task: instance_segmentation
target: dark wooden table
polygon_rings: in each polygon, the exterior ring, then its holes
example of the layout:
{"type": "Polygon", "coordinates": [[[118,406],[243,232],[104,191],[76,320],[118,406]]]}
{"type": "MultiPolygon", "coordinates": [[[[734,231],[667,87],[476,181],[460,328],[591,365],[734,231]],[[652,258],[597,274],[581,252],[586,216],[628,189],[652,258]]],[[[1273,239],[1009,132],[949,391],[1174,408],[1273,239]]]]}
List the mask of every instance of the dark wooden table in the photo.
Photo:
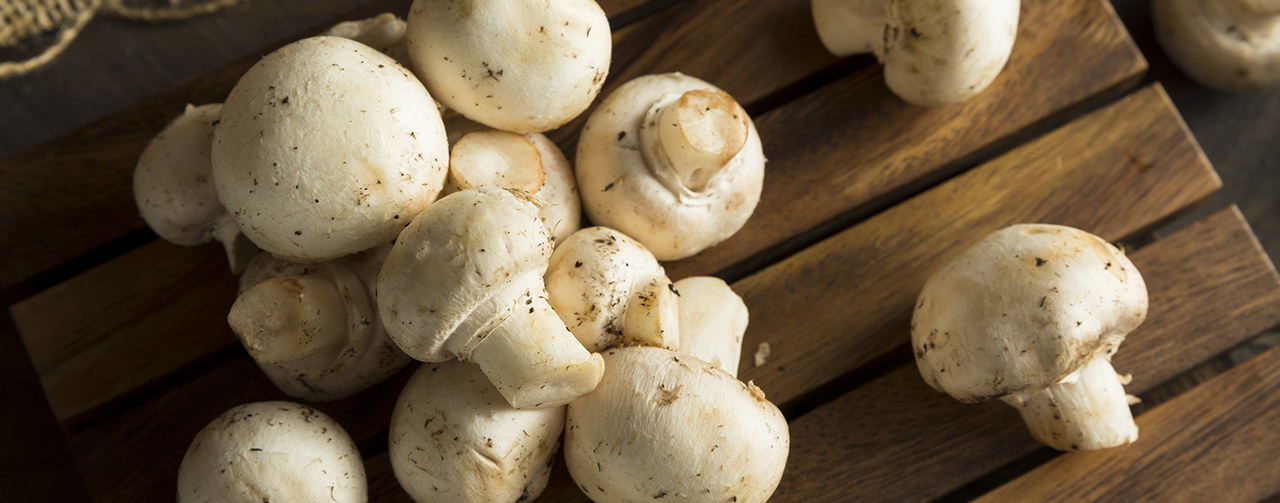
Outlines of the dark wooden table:
{"type": "MultiPolygon", "coordinates": [[[[357,2],[334,0],[250,0],[223,13],[178,24],[151,25],[97,18],[61,60],[32,75],[0,82],[0,159],[7,159],[118,112],[164,90],[257,51],[279,45],[354,7],[357,2]]],[[[1138,244],[1167,236],[1207,218],[1218,218],[1222,209],[1235,203],[1269,256],[1280,256],[1280,99],[1280,90],[1246,94],[1227,94],[1208,90],[1188,80],[1170,64],[1153,38],[1147,1],[1113,0],[1113,5],[1149,66],[1140,85],[1124,88],[1124,94],[1150,83],[1160,82],[1224,184],[1201,203],[1143,233],[1138,244]]],[[[78,501],[88,499],[89,491],[82,485],[62,429],[43,392],[9,311],[0,333],[0,501],[78,501]]],[[[1248,359],[1280,341],[1280,335],[1271,330],[1206,361],[1144,394],[1148,408],[1248,359]]],[[[1026,467],[1012,465],[946,493],[952,499],[968,499],[1000,485],[1051,456],[1042,452],[1026,467]]],[[[1031,128],[1020,144],[1108,103],[1098,100],[1072,109],[1049,124],[1031,128]]],[[[876,212],[941,179],[933,179],[870,206],[876,212]]],[[[983,151],[960,162],[961,168],[989,161],[1011,145],[996,151],[983,151]]],[[[36,287],[22,285],[5,293],[6,306],[34,293],[36,287]]],[[[660,10],[672,1],[636,2],[640,9],[660,10]]],[[[675,265],[675,270],[700,270],[697,263],[675,265]]],[[[802,409],[810,406],[800,397],[789,402],[802,409]]],[[[893,379],[896,373],[886,372],[876,379],[893,379]]],[[[749,290],[755,280],[749,278],[741,284],[749,290]]],[[[771,96],[761,96],[757,102],[767,103],[771,96]]],[[[625,22],[625,17],[613,17],[614,23],[625,22]]]]}

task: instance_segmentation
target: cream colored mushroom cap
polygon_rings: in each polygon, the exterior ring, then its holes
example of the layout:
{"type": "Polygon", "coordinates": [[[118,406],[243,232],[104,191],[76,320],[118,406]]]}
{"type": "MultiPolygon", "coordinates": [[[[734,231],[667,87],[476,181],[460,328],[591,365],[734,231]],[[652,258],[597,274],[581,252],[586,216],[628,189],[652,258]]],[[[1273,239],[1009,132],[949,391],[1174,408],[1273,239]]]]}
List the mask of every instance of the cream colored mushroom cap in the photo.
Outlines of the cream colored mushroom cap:
{"type": "MultiPolygon", "coordinates": [[[[415,359],[431,362],[454,358],[443,346],[453,336],[473,337],[488,335],[481,329],[511,313],[516,298],[501,299],[494,295],[508,286],[536,275],[539,286],[552,252],[551,238],[538,216],[538,206],[508,190],[482,186],[450,194],[428,207],[402,232],[382,268],[378,283],[378,307],[385,327],[397,345],[415,359]]],[[[464,341],[462,347],[474,346],[464,341]]]]}
{"type": "Polygon", "coordinates": [[[1151,2],[1152,16],[1158,40],[1173,62],[1195,80],[1207,86],[1226,91],[1254,91],[1280,85],[1280,16],[1275,13],[1253,12],[1242,6],[1249,2],[1217,0],[1159,0],[1151,2]]]}
{"type": "Polygon", "coordinates": [[[1063,379],[1096,356],[1108,355],[1145,319],[1148,303],[1146,286],[1137,269],[1119,249],[1098,237],[1071,227],[1041,224],[1022,224],[1003,228],[972,245],[931,275],[918,298],[912,321],[912,343],[919,371],[926,382],[960,401],[972,403],[1017,392],[1033,393],[1063,379]]]}
{"type": "Polygon", "coordinates": [[[215,127],[213,150],[213,176],[220,199],[245,234],[262,249],[293,261],[312,262],[335,258],[391,241],[409,220],[435,199],[444,183],[449,155],[443,125],[432,99],[420,82],[406,69],[387,56],[363,44],[339,37],[313,37],[292,43],[264,57],[240,79],[224,104],[221,122],[215,127]]]}
{"type": "Polygon", "coordinates": [[[415,0],[408,15],[407,48],[413,68],[440,102],[473,120],[501,130],[522,133],[547,131],[568,122],[585,110],[598,93],[608,72],[612,51],[610,26],[602,9],[593,0],[554,0],[512,2],[505,0],[415,0]]]}
{"type": "Polygon", "coordinates": [[[480,503],[535,500],[546,487],[564,423],[565,406],[520,411],[510,406],[477,365],[456,360],[421,366],[406,384],[392,413],[388,449],[391,465],[398,481],[415,501],[480,503]]]}
{"type": "Polygon", "coordinates": [[[327,501],[354,503],[367,501],[367,484],[362,458],[351,438],[335,420],[310,407],[290,402],[276,401],[245,404],[232,408],[215,419],[198,433],[187,450],[178,472],[178,502],[200,502],[327,501]]]}
{"type": "Polygon", "coordinates": [[[214,227],[225,212],[218,203],[216,191],[211,178],[211,156],[210,152],[213,124],[220,115],[222,104],[210,104],[197,107],[188,104],[183,114],[172,120],[150,141],[141,154],[134,171],[133,190],[140,215],[150,228],[166,241],[185,246],[198,245],[212,240],[214,227]]]}
{"type": "Polygon", "coordinates": [[[569,404],[566,420],[565,459],[573,479],[594,502],[670,500],[761,502],[768,499],[781,479],[789,450],[789,431],[785,418],[757,387],[742,382],[707,362],[662,348],[638,346],[610,349],[603,353],[606,371],[595,391],[569,404]]]}
{"type": "Polygon", "coordinates": [[[604,99],[592,113],[582,131],[577,153],[576,174],[585,212],[594,224],[618,229],[640,242],[660,260],[672,260],[691,256],[732,236],[746,223],[758,203],[763,184],[765,160],[759,135],[752,121],[746,117],[747,137],[740,151],[697,193],[684,188],[672,190],[668,184],[680,182],[656,177],[641,146],[641,126],[654,104],[674,100],[687,91],[698,89],[721,91],[705,81],[678,73],[641,76],[620,86],[604,99]]]}
{"type": "Polygon", "coordinates": [[[1016,36],[1020,7],[1020,0],[925,0],[890,2],[889,24],[886,28],[884,44],[876,49],[876,55],[885,64],[885,82],[897,96],[910,103],[929,106],[957,103],[978,94],[992,83],[1008,61],[1016,36]]]}
{"type": "Polygon", "coordinates": [[[550,259],[550,264],[545,278],[549,301],[563,322],[588,351],[597,352],[619,343],[625,329],[625,314],[633,292],[639,284],[651,278],[665,275],[665,270],[644,246],[619,231],[605,227],[596,226],[579,230],[557,246],[550,259]]]}

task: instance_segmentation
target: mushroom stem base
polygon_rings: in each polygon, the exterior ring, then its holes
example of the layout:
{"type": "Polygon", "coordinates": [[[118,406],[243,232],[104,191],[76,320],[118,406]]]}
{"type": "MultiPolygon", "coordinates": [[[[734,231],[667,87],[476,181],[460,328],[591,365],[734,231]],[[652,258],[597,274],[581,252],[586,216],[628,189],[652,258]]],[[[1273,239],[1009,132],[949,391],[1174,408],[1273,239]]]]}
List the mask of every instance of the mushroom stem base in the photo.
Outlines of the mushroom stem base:
{"type": "Polygon", "coordinates": [[[1132,418],[1128,398],[1123,388],[1128,379],[1118,375],[1106,357],[1096,357],[1082,368],[1062,381],[1034,394],[1005,396],[1002,400],[1018,409],[1032,434],[1039,441],[1056,449],[1065,451],[1102,449],[1126,445],[1138,439],[1138,429],[1132,418]]]}
{"type": "Polygon", "coordinates": [[[532,409],[563,405],[593,390],[603,374],[603,361],[600,355],[588,352],[566,327],[547,302],[545,296],[526,296],[519,300],[511,315],[486,336],[470,353],[469,360],[475,362],[508,402],[517,409],[532,409]]]}

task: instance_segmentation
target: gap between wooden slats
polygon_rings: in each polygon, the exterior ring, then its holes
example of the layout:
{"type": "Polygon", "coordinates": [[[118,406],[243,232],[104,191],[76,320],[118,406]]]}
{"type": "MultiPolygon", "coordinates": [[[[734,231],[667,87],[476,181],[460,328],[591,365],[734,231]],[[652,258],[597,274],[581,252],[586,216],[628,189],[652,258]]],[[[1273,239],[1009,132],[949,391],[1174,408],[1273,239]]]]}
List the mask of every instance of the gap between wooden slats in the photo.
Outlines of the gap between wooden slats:
{"type": "MultiPolygon", "coordinates": [[[[776,355],[763,367],[742,366],[742,377],[753,379],[784,409],[796,409],[792,401],[831,379],[855,370],[870,357],[905,345],[905,332],[892,330],[891,322],[909,310],[927,268],[989,229],[1020,221],[1050,221],[1078,225],[1114,239],[1147,226],[1207,195],[1218,187],[1217,178],[1201,156],[1159,88],[1146,89],[946,183],[735,285],[753,313],[744,353],[750,355],[759,341],[770,340],[776,355]],[[873,297],[850,297],[853,292],[877,292],[873,297]],[[1140,170],[1132,165],[1130,155],[1145,162],[1140,170]],[[824,324],[810,325],[807,318],[819,319],[824,324]],[[924,222],[943,215],[943,222],[924,222]],[[807,277],[796,271],[822,274],[807,277]]],[[[72,445],[91,491],[102,498],[135,500],[156,494],[171,494],[174,472],[186,442],[210,418],[238,403],[279,397],[246,356],[212,371],[73,436],[72,445]]],[[[386,434],[387,413],[366,414],[344,402],[318,407],[336,417],[359,442],[386,434]],[[360,418],[355,424],[343,420],[349,417],[360,418]]],[[[368,393],[382,398],[371,410],[388,411],[399,389],[386,383],[368,393]]]]}
{"type": "MultiPolygon", "coordinates": [[[[842,501],[846,498],[897,501],[922,501],[939,497],[991,471],[1041,448],[1030,436],[1017,412],[1000,402],[965,405],[927,387],[912,362],[894,370],[792,421],[792,454],[776,499],[780,501],[842,501]]],[[[1138,395],[1280,322],[1280,279],[1237,211],[1232,207],[1132,254],[1132,259],[1148,283],[1151,305],[1147,321],[1125,340],[1113,361],[1118,372],[1134,374],[1134,381],[1126,390],[1138,395]]],[[[900,335],[905,340],[910,334],[904,326],[900,335]]],[[[1159,442],[1144,435],[1140,440],[1159,442]]]]}
{"type": "MultiPolygon", "coordinates": [[[[1036,77],[1001,80],[974,103],[935,111],[907,106],[889,94],[882,83],[879,67],[868,68],[759,119],[761,133],[773,137],[764,199],[740,239],[716,248],[743,258],[777,245],[777,240],[800,234],[809,225],[910,184],[912,179],[939,177],[953,161],[999,142],[1000,137],[1022,125],[1039,121],[1059,109],[1135,79],[1145,67],[1104,2],[1090,0],[1052,9],[1044,2],[1026,6],[1028,25],[1045,24],[1050,17],[1067,19],[1053,30],[1028,29],[1018,46],[1008,72],[1036,77]],[[872,148],[852,140],[857,134],[865,134],[872,148]],[[843,188],[843,192],[810,191],[810,187],[843,188]]],[[[615,34],[617,51],[645,50],[622,58],[637,61],[624,67],[623,76],[670,69],[667,65],[694,70],[748,98],[760,98],[802,79],[800,72],[817,71],[835,61],[818,46],[807,20],[807,2],[778,2],[752,7],[726,1],[720,3],[742,10],[740,17],[726,17],[712,3],[672,7],[615,34]],[[745,26],[766,25],[801,40],[799,49],[756,50],[751,60],[765,68],[780,66],[786,71],[750,72],[724,70],[701,51],[677,51],[677,47],[713,43],[712,49],[755,45],[754,29],[723,30],[723,41],[701,40],[707,24],[727,20],[745,26]],[[794,57],[796,52],[811,54],[808,60],[788,66],[771,64],[794,57]]],[[[163,322],[166,311],[92,313],[92,304],[56,329],[30,316],[19,316],[25,337],[50,351],[32,351],[43,379],[58,418],[73,428],[111,410],[112,402],[131,390],[161,380],[235,342],[228,332],[196,334],[197,343],[170,348],[143,366],[122,365],[93,350],[54,361],[45,360],[51,352],[65,353],[73,338],[100,337],[94,344],[126,348],[144,355],[186,325],[163,322]],[[104,331],[102,325],[84,326],[85,318],[100,317],[110,320],[113,315],[127,320],[112,323],[146,322],[145,328],[125,334],[104,331]],[[106,382],[79,370],[113,365],[124,374],[106,382]]],[[[155,242],[144,249],[164,249],[169,254],[149,259],[208,271],[187,284],[193,291],[227,283],[226,274],[206,263],[185,260],[189,253],[155,242]]],[[[670,265],[672,275],[715,273],[718,265],[700,258],[670,265]]],[[[182,315],[216,326],[225,308],[188,312],[182,315]]],[[[97,268],[135,270],[138,251],[97,268]]],[[[79,277],[59,286],[87,297],[104,293],[81,287],[79,277]]],[[[54,297],[43,293],[23,304],[44,304],[54,297]]],[[[150,294],[170,297],[171,291],[158,289],[150,294]]],[[[222,259],[209,251],[209,258],[221,266],[222,259]]]]}

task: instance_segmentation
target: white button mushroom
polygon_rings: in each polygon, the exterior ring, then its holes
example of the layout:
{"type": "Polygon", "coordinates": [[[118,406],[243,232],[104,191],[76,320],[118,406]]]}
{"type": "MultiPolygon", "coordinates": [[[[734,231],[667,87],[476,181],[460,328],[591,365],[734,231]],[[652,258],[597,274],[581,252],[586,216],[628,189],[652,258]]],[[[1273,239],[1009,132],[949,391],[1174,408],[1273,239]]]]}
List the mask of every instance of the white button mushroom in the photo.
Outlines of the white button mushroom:
{"type": "Polygon", "coordinates": [[[749,312],[744,302],[723,279],[712,277],[688,277],[676,282],[674,287],[679,293],[679,352],[699,358],[714,365],[736,377],[741,354],[742,341],[749,322],[749,312]]]}
{"type": "Polygon", "coordinates": [[[691,256],[730,237],[744,225],[758,203],[763,181],[765,161],[758,132],[744,110],[727,94],[702,80],[676,73],[643,76],[625,83],[609,95],[592,113],[582,130],[577,156],[577,177],[586,214],[596,224],[618,229],[642,243],[660,260],[672,260],[691,256]]]}
{"type": "Polygon", "coordinates": [[[603,369],[600,356],[584,349],[548,304],[543,279],[552,250],[551,238],[539,219],[535,205],[502,188],[478,187],[448,195],[427,208],[402,232],[381,270],[377,289],[379,311],[391,337],[401,349],[417,360],[436,362],[454,358],[476,362],[503,396],[516,408],[537,408],[564,404],[594,389],[603,369]]]}
{"type": "Polygon", "coordinates": [[[445,193],[480,186],[489,186],[528,192],[541,201],[539,215],[558,244],[580,228],[581,206],[572,168],[560,149],[544,135],[536,133],[519,134],[489,129],[479,125],[480,129],[462,135],[452,144],[449,175],[445,193]]]}
{"type": "Polygon", "coordinates": [[[721,502],[758,502],[767,500],[781,479],[789,449],[789,429],[783,416],[755,385],[743,383],[707,362],[660,348],[637,346],[606,350],[606,373],[595,391],[569,405],[566,418],[565,459],[573,480],[595,502],[667,500],[721,502]]]}
{"type": "Polygon", "coordinates": [[[341,22],[326,30],[322,35],[339,37],[353,40],[369,46],[390,56],[405,66],[409,65],[405,44],[406,22],[389,11],[366,19],[341,22]]]}
{"type": "Polygon", "coordinates": [[[365,45],[339,37],[314,37],[295,42],[264,57],[239,80],[224,105],[221,122],[214,128],[213,175],[219,198],[243,231],[257,246],[289,261],[314,262],[336,258],[391,241],[410,219],[436,198],[445,180],[448,154],[444,127],[430,95],[415,77],[389,57],[365,45]]]}
{"type": "Polygon", "coordinates": [[[1204,85],[1226,91],[1252,91],[1280,85],[1280,0],[1158,0],[1151,2],[1152,14],[1158,40],[1173,62],[1191,77],[1204,85]]]}
{"type": "Polygon", "coordinates": [[[590,227],[576,232],[558,246],[552,255],[545,279],[550,304],[578,340],[590,351],[598,351],[618,345],[645,345],[677,349],[679,345],[679,304],[676,291],[661,265],[645,247],[618,231],[604,227],[590,227]]]}
{"type": "Polygon", "coordinates": [[[260,503],[265,502],[322,501],[358,503],[367,501],[367,485],[362,459],[353,441],[341,426],[328,416],[310,407],[294,403],[277,401],[245,404],[231,409],[219,416],[198,433],[187,450],[178,472],[178,501],[187,503],[226,502],[260,503]]]}
{"type": "Polygon", "coordinates": [[[408,15],[407,47],[414,69],[440,102],[473,120],[501,130],[523,133],[548,131],[566,123],[586,109],[598,93],[606,77],[611,59],[611,32],[605,12],[592,0],[546,0],[538,2],[511,2],[504,0],[415,0],[408,15]]]}
{"type": "Polygon", "coordinates": [[[565,406],[520,411],[512,408],[476,366],[457,361],[421,366],[410,379],[401,394],[392,414],[388,449],[391,465],[399,483],[416,502],[465,502],[486,503],[530,501],[538,497],[546,487],[564,423],[565,406]]]}
{"type": "Polygon", "coordinates": [[[1136,268],[1120,250],[1095,235],[1068,227],[1039,224],[1010,226],[987,236],[955,257],[928,278],[919,297],[912,320],[912,345],[921,376],[933,387],[969,404],[996,397],[1018,408],[1036,440],[1061,450],[1089,450],[1125,445],[1137,439],[1137,432],[1122,385],[1129,378],[1116,375],[1109,360],[1126,335],[1144,321],[1148,304],[1146,285],[1136,268]]]}
{"type": "Polygon", "coordinates": [[[214,128],[222,109],[221,103],[198,106],[188,105],[183,114],[173,120],[152,139],[140,156],[134,172],[133,191],[140,215],[151,229],[164,240],[181,246],[193,246],[216,240],[223,244],[232,270],[238,274],[243,270],[247,261],[257,252],[257,248],[244,236],[218,200],[212,180],[211,146],[214,128]]]}
{"type": "Polygon", "coordinates": [[[838,56],[872,52],[885,66],[885,82],[895,94],[909,103],[927,106],[937,106],[960,102],[980,93],[996,78],[1009,58],[1016,36],[1020,5],[1019,0],[812,0],[813,17],[819,37],[828,50],[838,56]]]}
{"type": "Polygon", "coordinates": [[[228,322],[251,356],[275,385],[291,397],[313,401],[326,401],[344,398],[384,380],[398,371],[410,360],[389,338],[377,313],[374,295],[378,272],[391,246],[384,245],[354,255],[317,264],[302,264],[287,262],[263,253],[254,258],[241,278],[240,293],[228,315],[228,322]]]}

